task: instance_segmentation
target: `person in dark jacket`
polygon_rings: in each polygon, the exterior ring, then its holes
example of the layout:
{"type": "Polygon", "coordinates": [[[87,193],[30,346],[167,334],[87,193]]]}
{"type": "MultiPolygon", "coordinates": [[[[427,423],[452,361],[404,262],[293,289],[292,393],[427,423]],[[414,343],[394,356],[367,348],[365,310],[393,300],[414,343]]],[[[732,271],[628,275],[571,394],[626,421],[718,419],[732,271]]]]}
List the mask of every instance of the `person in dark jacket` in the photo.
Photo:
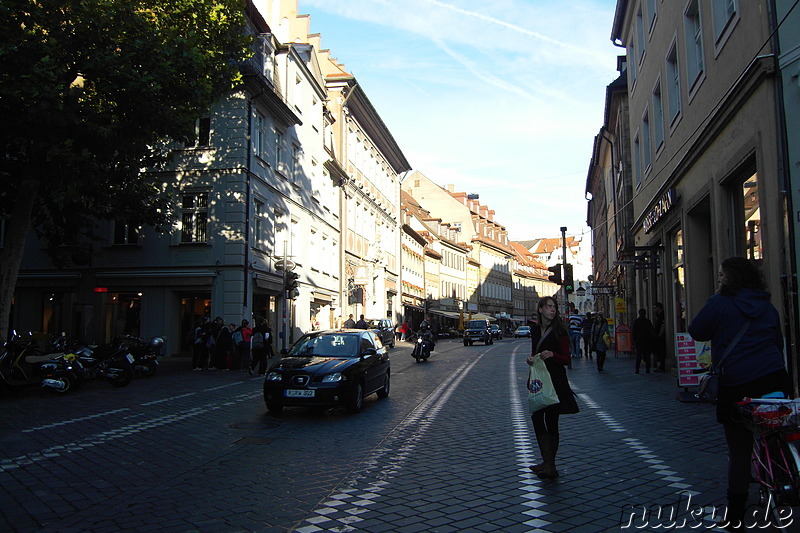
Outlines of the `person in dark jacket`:
{"type": "Polygon", "coordinates": [[[695,340],[712,342],[712,365],[719,373],[719,386],[716,413],[717,422],[722,424],[728,448],[728,531],[743,531],[750,476],[753,433],[738,421],[736,402],[746,397],[759,397],[774,392],[791,393],[791,381],[785,368],[783,352],[783,339],[778,311],[772,304],[758,267],[744,257],[729,257],[722,262],[719,272],[719,289],[705,304],[688,326],[688,331],[695,340]],[[738,341],[732,344],[741,329],[746,328],[738,341]],[[719,363],[724,354],[724,362],[719,363]]]}
{"type": "Polygon", "coordinates": [[[654,327],[652,323],[647,317],[647,313],[645,309],[639,309],[637,318],[632,325],[632,338],[636,351],[635,373],[639,375],[641,362],[644,360],[646,373],[650,373],[651,369],[651,356],[656,339],[654,327]]]}
{"type": "Polygon", "coordinates": [[[595,313],[593,316],[594,322],[592,328],[592,346],[597,353],[597,357],[596,361],[597,365],[597,369],[599,373],[603,373],[606,354],[608,347],[605,341],[605,334],[609,333],[608,323],[602,313],[595,313]]]}
{"type": "Polygon", "coordinates": [[[535,434],[543,460],[541,464],[528,467],[541,479],[554,478],[560,476],[554,465],[559,445],[559,415],[564,414],[573,414],[579,411],[575,396],[569,385],[565,368],[571,362],[570,351],[570,342],[567,330],[560,317],[556,300],[552,297],[540,298],[537,308],[538,324],[531,327],[531,339],[532,347],[531,354],[527,359],[528,365],[532,365],[536,357],[543,359],[560,402],[531,414],[535,434]]]}

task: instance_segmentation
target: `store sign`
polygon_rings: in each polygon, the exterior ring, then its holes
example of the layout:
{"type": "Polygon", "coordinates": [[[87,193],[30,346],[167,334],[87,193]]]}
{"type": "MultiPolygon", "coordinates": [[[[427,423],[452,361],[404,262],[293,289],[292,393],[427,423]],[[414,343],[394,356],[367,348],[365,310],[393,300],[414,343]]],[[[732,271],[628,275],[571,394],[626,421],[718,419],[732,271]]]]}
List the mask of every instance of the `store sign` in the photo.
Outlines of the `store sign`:
{"type": "Polygon", "coordinates": [[[675,338],[675,343],[678,366],[678,382],[680,387],[699,386],[700,375],[695,372],[698,369],[706,367],[710,364],[710,347],[709,343],[695,341],[688,333],[676,333],[675,338]]]}
{"type": "Polygon", "coordinates": [[[675,189],[670,189],[656,202],[652,209],[648,212],[643,221],[643,226],[645,233],[649,233],[654,225],[664,216],[668,213],[675,204],[677,200],[677,195],[675,189]]]}

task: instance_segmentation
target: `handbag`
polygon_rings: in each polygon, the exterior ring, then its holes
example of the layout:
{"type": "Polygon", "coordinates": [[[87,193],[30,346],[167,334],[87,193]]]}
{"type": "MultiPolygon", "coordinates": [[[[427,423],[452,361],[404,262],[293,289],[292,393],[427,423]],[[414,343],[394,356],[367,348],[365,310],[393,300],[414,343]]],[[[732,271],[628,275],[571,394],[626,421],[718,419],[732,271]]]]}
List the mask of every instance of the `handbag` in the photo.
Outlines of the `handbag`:
{"type": "Polygon", "coordinates": [[[607,348],[611,348],[611,347],[613,343],[610,335],[607,332],[603,334],[603,340],[607,348]]]}
{"type": "Polygon", "coordinates": [[[718,398],[719,384],[719,376],[722,372],[722,363],[739,341],[747,329],[750,323],[750,319],[748,318],[736,336],[727,348],[717,365],[718,369],[710,367],[707,373],[703,374],[700,378],[698,392],[695,396],[704,402],[715,404],[718,398]]]}
{"type": "Polygon", "coordinates": [[[550,374],[545,364],[544,360],[540,357],[535,357],[533,363],[530,367],[527,385],[529,393],[528,401],[530,413],[538,411],[552,405],[559,403],[559,399],[554,388],[550,374]]]}

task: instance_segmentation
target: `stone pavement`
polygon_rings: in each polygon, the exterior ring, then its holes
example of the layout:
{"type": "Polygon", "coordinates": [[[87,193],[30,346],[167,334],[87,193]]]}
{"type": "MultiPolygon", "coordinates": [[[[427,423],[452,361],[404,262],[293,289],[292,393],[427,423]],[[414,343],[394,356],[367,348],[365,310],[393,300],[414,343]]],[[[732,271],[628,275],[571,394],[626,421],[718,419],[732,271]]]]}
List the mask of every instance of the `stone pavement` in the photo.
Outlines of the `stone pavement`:
{"type": "Polygon", "coordinates": [[[726,451],[720,427],[714,421],[713,406],[676,401],[677,381],[664,373],[633,374],[633,358],[608,356],[605,373],[597,373],[594,361],[575,359],[569,377],[582,406],[580,414],[561,417],[560,479],[541,481],[527,469],[538,460],[527,408],[525,391],[527,343],[515,343],[509,355],[507,346],[497,343],[476,360],[466,363],[419,408],[295,530],[301,533],[324,531],[413,532],[460,532],[465,531],[542,532],[685,531],[712,530],[711,520],[693,520],[686,511],[704,508],[707,516],[724,504],[726,451]],[[677,509],[672,522],[669,511],[677,509]]]}
{"type": "MultiPolygon", "coordinates": [[[[410,357],[410,343],[400,343],[392,353],[392,394],[386,401],[369,398],[363,412],[354,416],[337,409],[323,415],[288,408],[280,418],[266,415],[258,379],[232,372],[198,372],[164,367],[158,377],[115,390],[102,385],[67,396],[2,401],[0,417],[0,531],[84,532],[109,533],[118,531],[304,533],[324,532],[515,532],[711,531],[709,522],[682,521],[691,509],[716,510],[724,503],[726,448],[711,405],[678,402],[676,378],[663,374],[633,374],[633,358],[608,356],[605,373],[599,375],[592,360],[576,360],[568,375],[579,400],[581,413],[561,417],[560,478],[543,482],[527,469],[539,459],[526,404],[528,339],[505,339],[488,346],[463,347],[459,341],[441,341],[429,363],[415,364],[410,357]]],[[[799,531],[795,525],[782,531],[799,531]]]]}

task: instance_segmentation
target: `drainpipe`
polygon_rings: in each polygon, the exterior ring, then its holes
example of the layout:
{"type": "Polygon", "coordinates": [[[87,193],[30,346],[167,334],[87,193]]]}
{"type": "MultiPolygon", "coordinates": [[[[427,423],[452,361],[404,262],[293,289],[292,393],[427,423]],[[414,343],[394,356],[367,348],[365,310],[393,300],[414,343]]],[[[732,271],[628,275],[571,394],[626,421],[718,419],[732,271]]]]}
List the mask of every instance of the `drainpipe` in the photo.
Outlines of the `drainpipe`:
{"type": "Polygon", "coordinates": [[[780,64],[780,47],[779,30],[775,0],[771,0],[767,3],[771,37],[772,53],[775,69],[774,97],[776,102],[775,110],[777,129],[776,135],[778,147],[777,172],[781,180],[781,194],[783,206],[783,224],[778,228],[781,235],[779,240],[782,244],[783,261],[781,277],[781,283],[784,295],[784,316],[787,339],[787,365],[793,384],[795,398],[800,388],[798,381],[798,363],[795,358],[797,353],[798,340],[800,336],[800,325],[798,321],[797,263],[795,242],[796,236],[792,213],[794,212],[786,127],[783,84],[783,74],[780,64]]]}

